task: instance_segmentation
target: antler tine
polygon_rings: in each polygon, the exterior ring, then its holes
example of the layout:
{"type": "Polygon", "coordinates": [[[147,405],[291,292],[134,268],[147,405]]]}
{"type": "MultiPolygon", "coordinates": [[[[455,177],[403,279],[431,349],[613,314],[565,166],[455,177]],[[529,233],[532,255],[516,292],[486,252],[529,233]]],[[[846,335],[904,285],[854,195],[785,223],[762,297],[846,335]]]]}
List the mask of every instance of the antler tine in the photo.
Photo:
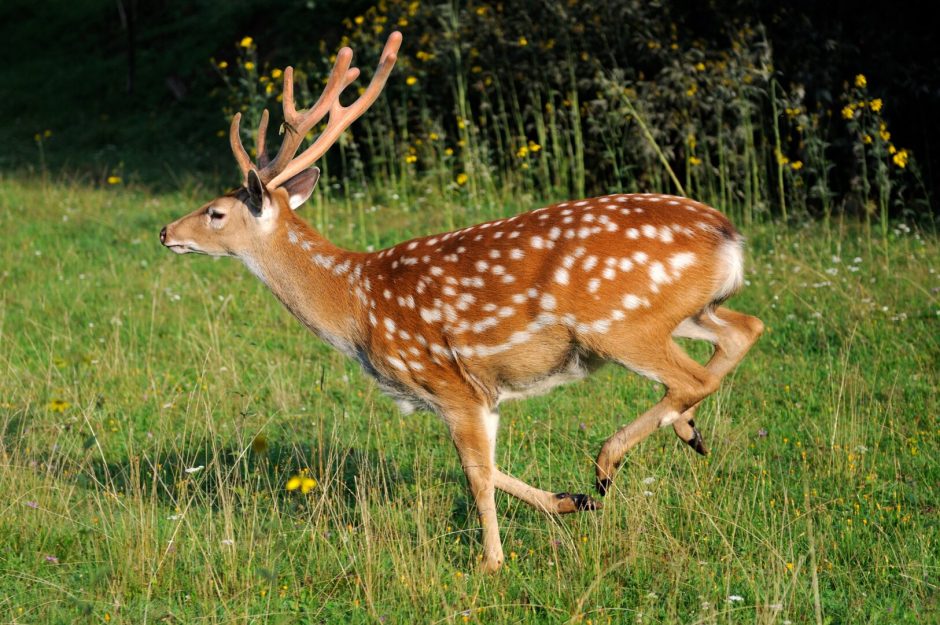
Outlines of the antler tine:
{"type": "MultiPolygon", "coordinates": [[[[327,127],[314,143],[300,155],[284,165],[283,169],[267,182],[268,187],[274,188],[311,165],[324,155],[346,128],[350,125],[372,105],[382,90],[395,64],[402,39],[401,32],[395,31],[389,37],[383,50],[379,65],[374,76],[363,94],[351,105],[345,107],[339,102],[338,94],[329,103],[329,118],[327,127]]],[[[345,77],[340,92],[356,77],[351,70],[345,77]]],[[[314,109],[325,102],[322,95],[314,109]]]]}
{"type": "Polygon", "coordinates": [[[266,133],[268,127],[269,117],[268,110],[264,108],[262,115],[257,131],[256,138],[256,150],[258,162],[258,166],[263,167],[267,166],[269,160],[265,149],[266,133]]]}
{"type": "Polygon", "coordinates": [[[350,69],[352,50],[345,46],[338,54],[326,86],[315,104],[308,110],[298,112],[295,107],[293,77],[293,67],[287,67],[284,72],[283,94],[284,138],[275,159],[260,172],[262,180],[266,181],[277,175],[293,158],[301,144],[306,133],[321,121],[348,82],[349,75],[358,76],[358,69],[350,69]]]}
{"type": "Polygon", "coordinates": [[[252,163],[250,158],[243,146],[240,136],[240,126],[241,112],[234,114],[231,124],[229,136],[231,148],[241,171],[244,179],[247,179],[248,173],[252,167],[252,163]]]}
{"type": "MultiPolygon", "coordinates": [[[[230,128],[229,136],[230,140],[231,148],[241,171],[244,179],[247,179],[248,172],[252,169],[253,164],[249,155],[245,149],[241,140],[240,133],[240,127],[241,113],[236,113],[233,117],[230,128]]],[[[264,109],[257,131],[256,138],[256,149],[258,156],[258,162],[259,166],[263,167],[267,164],[268,160],[265,150],[265,140],[269,117],[267,109],[264,109]]]]}

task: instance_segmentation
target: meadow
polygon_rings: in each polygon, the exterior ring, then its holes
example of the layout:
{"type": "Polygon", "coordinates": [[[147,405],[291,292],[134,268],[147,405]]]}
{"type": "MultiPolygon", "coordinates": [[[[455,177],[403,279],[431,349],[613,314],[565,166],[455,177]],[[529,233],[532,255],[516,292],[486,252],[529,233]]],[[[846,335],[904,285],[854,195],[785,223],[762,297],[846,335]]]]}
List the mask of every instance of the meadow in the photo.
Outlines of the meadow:
{"type": "MultiPolygon", "coordinates": [[[[543,516],[506,495],[496,494],[508,564],[496,575],[479,574],[480,526],[443,423],[428,413],[402,417],[357,367],[307,333],[237,260],[172,256],[157,243],[159,227],[211,198],[215,192],[195,183],[161,195],[125,183],[99,187],[76,180],[2,176],[0,184],[0,486],[0,621],[14,623],[928,623],[940,618],[938,599],[938,342],[940,245],[934,232],[911,221],[883,220],[881,228],[848,218],[755,220],[741,227],[748,239],[747,286],[729,305],[762,318],[768,330],[741,365],[703,406],[697,420],[711,454],[702,459],[667,431],[657,432],[631,453],[601,511],[556,518],[543,516]]],[[[610,365],[588,380],[503,408],[496,462],[514,475],[546,489],[592,492],[594,455],[605,437],[656,401],[660,387],[610,365]]],[[[493,198],[471,210],[435,195],[391,196],[386,203],[319,193],[302,214],[340,244],[361,249],[540,206],[528,193],[493,198]]],[[[688,344],[698,359],[708,356],[704,345],[688,344]]]]}

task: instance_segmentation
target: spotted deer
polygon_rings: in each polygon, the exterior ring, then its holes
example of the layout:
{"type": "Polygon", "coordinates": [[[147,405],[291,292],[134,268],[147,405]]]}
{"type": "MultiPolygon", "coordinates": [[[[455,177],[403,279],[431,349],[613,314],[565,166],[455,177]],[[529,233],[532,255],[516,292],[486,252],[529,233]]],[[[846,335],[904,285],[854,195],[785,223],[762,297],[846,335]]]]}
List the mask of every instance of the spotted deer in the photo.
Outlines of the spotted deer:
{"type": "Polygon", "coordinates": [[[362,366],[405,413],[419,408],[437,413],[448,427],[482,521],[484,570],[495,570],[504,562],[493,493],[498,488],[545,512],[560,514],[601,507],[588,495],[540,490],[498,469],[495,459],[500,404],[585,377],[603,364],[611,361],[665,385],[663,399],[603,443],[596,461],[596,487],[604,496],[626,453],[655,430],[667,426],[699,453],[707,453],[693,419],[697,406],[738,363],[762,332],[761,320],[720,306],[743,284],[743,238],[719,211],[695,201],[661,194],[615,194],[560,203],[451,232],[418,238],[369,254],[339,248],[294,213],[311,195],[320,173],[313,165],[378,97],[396,61],[402,35],[390,35],[373,79],[360,97],[347,107],[340,103],[340,93],[358,77],[349,47],[340,50],[322,95],[308,111],[295,109],[292,68],[285,69],[283,89],[284,138],[275,158],[269,161],[265,148],[266,110],[257,131],[257,163],[252,163],[239,138],[239,113],[232,119],[230,141],[244,184],[161,229],[160,240],[170,251],[238,257],[308,329],[362,366]],[[715,345],[713,355],[703,367],[674,343],[673,336],[705,340],[715,345]],[[295,157],[304,136],[328,115],[326,128],[306,151],[295,157]]]}

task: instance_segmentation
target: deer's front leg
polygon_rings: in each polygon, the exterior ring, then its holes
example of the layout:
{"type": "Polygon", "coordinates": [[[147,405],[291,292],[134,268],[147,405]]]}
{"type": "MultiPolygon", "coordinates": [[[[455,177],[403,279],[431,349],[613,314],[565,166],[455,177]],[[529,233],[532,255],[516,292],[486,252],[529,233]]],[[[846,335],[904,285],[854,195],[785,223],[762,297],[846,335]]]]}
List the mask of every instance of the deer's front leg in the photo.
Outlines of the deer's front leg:
{"type": "Polygon", "coordinates": [[[484,555],[482,566],[484,571],[496,571],[502,566],[504,559],[499,531],[495,505],[495,484],[496,470],[494,464],[495,437],[499,415],[482,406],[468,406],[446,411],[444,416],[447,422],[482,523],[484,555]]]}

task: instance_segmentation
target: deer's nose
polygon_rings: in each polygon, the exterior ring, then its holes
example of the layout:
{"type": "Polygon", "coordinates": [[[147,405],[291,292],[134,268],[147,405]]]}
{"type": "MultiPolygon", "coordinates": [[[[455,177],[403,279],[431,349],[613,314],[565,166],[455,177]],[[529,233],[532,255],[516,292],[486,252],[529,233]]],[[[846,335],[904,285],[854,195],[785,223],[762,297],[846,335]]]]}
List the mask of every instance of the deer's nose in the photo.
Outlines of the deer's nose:
{"type": "Polygon", "coordinates": [[[163,227],[160,232],[160,240],[161,244],[165,244],[166,239],[167,229],[166,227],[163,227]]]}

